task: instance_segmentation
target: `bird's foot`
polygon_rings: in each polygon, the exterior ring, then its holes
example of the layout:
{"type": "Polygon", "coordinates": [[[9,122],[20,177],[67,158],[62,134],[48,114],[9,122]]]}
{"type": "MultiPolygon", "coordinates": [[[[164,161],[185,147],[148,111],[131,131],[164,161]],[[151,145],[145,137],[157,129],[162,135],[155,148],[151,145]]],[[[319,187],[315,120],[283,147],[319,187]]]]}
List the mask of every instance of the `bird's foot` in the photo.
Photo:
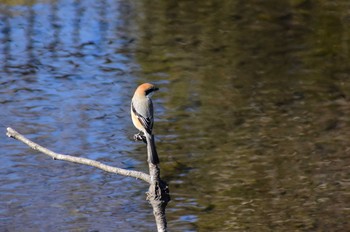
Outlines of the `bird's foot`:
{"type": "Polygon", "coordinates": [[[134,140],[137,141],[144,141],[142,142],[146,143],[146,137],[145,136],[141,134],[141,132],[139,132],[139,133],[134,135],[134,140]]]}

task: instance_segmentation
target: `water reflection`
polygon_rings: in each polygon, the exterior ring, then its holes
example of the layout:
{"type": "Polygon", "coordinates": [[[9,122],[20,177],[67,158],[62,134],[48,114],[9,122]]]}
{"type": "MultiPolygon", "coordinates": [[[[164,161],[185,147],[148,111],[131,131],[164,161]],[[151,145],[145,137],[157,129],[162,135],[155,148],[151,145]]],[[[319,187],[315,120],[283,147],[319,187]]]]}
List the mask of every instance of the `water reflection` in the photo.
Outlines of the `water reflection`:
{"type": "MultiPolygon", "coordinates": [[[[1,4],[1,90],[2,123],[10,125],[56,151],[92,158],[111,164],[145,170],[143,145],[134,143],[129,139],[134,132],[129,119],[129,101],[134,87],[140,82],[151,81],[161,85],[161,91],[155,96],[156,114],[156,131],[164,178],[169,182],[173,201],[168,206],[169,227],[175,231],[312,231],[344,230],[348,229],[349,153],[349,56],[348,3],[344,1],[320,2],[316,5],[308,1],[271,2],[201,1],[92,1],[77,1],[31,2],[27,4],[1,4]]],[[[32,230],[67,231],[75,229],[109,231],[111,226],[122,231],[150,231],[154,229],[153,218],[144,197],[146,186],[140,188],[140,184],[84,167],[54,162],[27,149],[16,142],[3,138],[1,142],[5,152],[0,158],[1,168],[1,224],[6,230],[24,229],[31,225],[32,230]],[[49,223],[43,215],[54,218],[49,223]],[[127,199],[120,198],[126,194],[133,196],[127,199]]]]}
{"type": "Polygon", "coordinates": [[[343,2],[334,5],[324,4],[316,6],[305,1],[290,3],[275,2],[274,4],[258,2],[240,3],[228,1],[216,5],[213,1],[189,2],[180,1],[176,3],[160,3],[157,8],[147,4],[140,6],[146,13],[138,21],[142,28],[140,44],[143,52],[137,56],[144,70],[163,79],[165,74],[170,82],[164,99],[167,121],[161,122],[161,131],[164,141],[161,145],[169,154],[168,168],[179,174],[172,178],[178,198],[174,199],[174,205],[180,205],[173,218],[183,219],[182,214],[196,215],[197,221],[191,222],[194,230],[215,231],[247,230],[251,231],[288,230],[326,230],[330,228],[344,229],[344,219],[332,222],[330,214],[346,216],[347,208],[332,206],[337,200],[346,198],[346,185],[336,185],[340,174],[346,183],[348,174],[344,162],[348,152],[346,138],[349,119],[341,116],[349,113],[347,91],[349,87],[347,70],[349,61],[347,45],[348,30],[343,31],[344,15],[332,14],[333,9],[338,13],[343,2]],[[187,199],[187,206],[183,206],[183,199],[187,199]],[[176,133],[169,137],[169,132],[176,133]]]}

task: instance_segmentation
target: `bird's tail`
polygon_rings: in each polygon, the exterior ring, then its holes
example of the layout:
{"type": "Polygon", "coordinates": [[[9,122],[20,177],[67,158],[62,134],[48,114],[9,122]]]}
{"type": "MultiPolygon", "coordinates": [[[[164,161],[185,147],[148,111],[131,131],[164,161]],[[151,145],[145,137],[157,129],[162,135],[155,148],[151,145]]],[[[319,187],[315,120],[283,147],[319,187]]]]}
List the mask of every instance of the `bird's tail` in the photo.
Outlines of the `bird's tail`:
{"type": "Polygon", "coordinates": [[[158,164],[159,164],[159,160],[154,140],[154,136],[153,134],[145,133],[147,144],[148,162],[150,162],[155,165],[158,164]]]}

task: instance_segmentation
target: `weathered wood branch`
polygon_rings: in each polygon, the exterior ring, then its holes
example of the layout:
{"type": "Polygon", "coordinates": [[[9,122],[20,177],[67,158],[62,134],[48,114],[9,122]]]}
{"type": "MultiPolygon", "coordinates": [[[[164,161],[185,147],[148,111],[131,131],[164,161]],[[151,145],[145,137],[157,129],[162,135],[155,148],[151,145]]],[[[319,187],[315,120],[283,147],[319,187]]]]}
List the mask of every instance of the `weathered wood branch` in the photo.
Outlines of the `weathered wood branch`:
{"type": "MultiPolygon", "coordinates": [[[[95,167],[104,171],[121,175],[126,176],[133,177],[144,181],[150,184],[149,190],[147,194],[147,199],[152,206],[157,226],[157,232],[167,232],[167,224],[165,210],[167,205],[170,200],[168,185],[160,178],[160,170],[158,166],[151,163],[149,159],[149,175],[145,173],[137,171],[128,170],[114,167],[106,165],[97,161],[85,158],[77,157],[56,153],[28,139],[24,136],[11,128],[7,128],[7,136],[23,142],[31,148],[47,155],[51,157],[56,160],[62,160],[95,167]]],[[[157,152],[150,148],[150,144],[148,141],[147,146],[148,157],[152,157],[151,156],[150,152],[157,152]]]]}
{"type": "Polygon", "coordinates": [[[11,128],[7,128],[7,136],[13,138],[22,142],[29,146],[31,148],[47,155],[51,157],[56,160],[62,160],[95,167],[103,170],[107,172],[113,173],[125,176],[133,177],[137,179],[140,179],[150,184],[151,182],[150,175],[142,172],[113,167],[94,160],[78,157],[56,153],[28,139],[18,132],[11,128]]]}
{"type": "Polygon", "coordinates": [[[167,223],[165,210],[167,205],[170,200],[169,189],[167,183],[160,179],[160,170],[158,166],[153,164],[149,161],[149,167],[151,178],[151,182],[147,198],[148,200],[152,206],[157,226],[157,231],[160,232],[166,232],[167,230],[167,223]]]}
{"type": "MultiPolygon", "coordinates": [[[[170,200],[168,185],[160,178],[160,170],[158,166],[152,163],[150,158],[148,158],[149,170],[151,179],[151,183],[149,189],[147,198],[153,208],[153,213],[155,217],[158,232],[167,232],[167,224],[165,210],[167,204],[170,200]]],[[[151,152],[157,152],[155,148],[155,144],[153,145],[155,149],[152,149],[150,138],[146,137],[148,157],[153,157],[156,155],[151,152]]],[[[151,135],[153,142],[154,140],[154,135],[151,135]]]]}

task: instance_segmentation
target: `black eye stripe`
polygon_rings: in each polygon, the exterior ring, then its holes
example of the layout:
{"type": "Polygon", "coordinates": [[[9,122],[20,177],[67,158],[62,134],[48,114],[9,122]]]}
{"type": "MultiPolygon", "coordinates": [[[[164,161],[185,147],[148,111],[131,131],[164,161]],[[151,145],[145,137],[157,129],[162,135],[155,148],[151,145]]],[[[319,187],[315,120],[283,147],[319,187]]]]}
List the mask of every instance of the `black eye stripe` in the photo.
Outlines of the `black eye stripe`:
{"type": "Polygon", "coordinates": [[[152,92],[155,91],[159,90],[159,88],[155,87],[154,87],[147,89],[145,92],[146,96],[147,95],[152,92]]]}

